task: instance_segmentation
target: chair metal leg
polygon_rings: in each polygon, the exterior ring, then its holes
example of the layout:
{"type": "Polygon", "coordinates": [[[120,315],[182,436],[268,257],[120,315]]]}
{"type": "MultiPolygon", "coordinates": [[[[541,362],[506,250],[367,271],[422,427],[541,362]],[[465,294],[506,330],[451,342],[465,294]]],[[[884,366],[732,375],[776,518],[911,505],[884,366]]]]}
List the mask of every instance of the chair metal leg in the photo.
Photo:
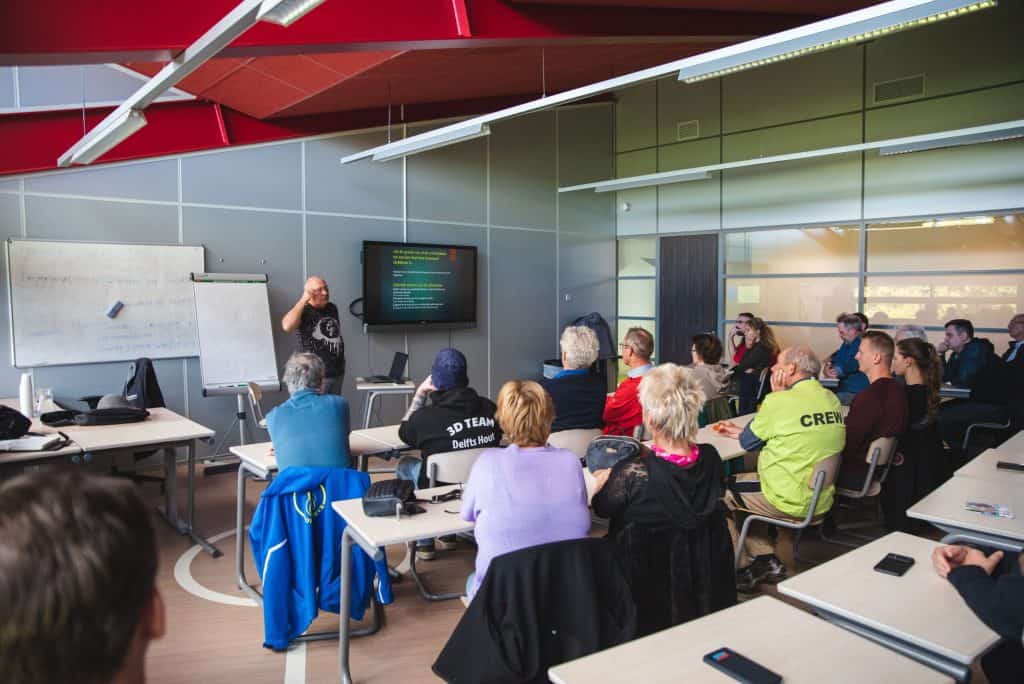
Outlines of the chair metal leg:
{"type": "Polygon", "coordinates": [[[414,580],[423,598],[429,601],[441,601],[454,599],[462,596],[462,591],[456,592],[436,594],[429,591],[425,585],[417,570],[416,563],[415,542],[409,542],[408,546],[409,554],[409,573],[414,580]]]}

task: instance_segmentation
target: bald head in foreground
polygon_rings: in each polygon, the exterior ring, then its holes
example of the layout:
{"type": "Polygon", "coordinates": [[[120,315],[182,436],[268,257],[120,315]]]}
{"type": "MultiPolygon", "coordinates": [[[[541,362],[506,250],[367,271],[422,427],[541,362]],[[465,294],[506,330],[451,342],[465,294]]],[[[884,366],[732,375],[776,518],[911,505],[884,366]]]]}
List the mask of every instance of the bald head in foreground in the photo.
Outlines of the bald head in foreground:
{"type": "Polygon", "coordinates": [[[297,332],[298,343],[296,351],[315,354],[322,360],[325,368],[324,393],[341,394],[345,369],[344,346],[341,334],[339,316],[337,308],[330,300],[329,289],[325,280],[318,276],[311,276],[306,281],[302,295],[293,307],[282,318],[281,325],[284,332],[297,332]]]}

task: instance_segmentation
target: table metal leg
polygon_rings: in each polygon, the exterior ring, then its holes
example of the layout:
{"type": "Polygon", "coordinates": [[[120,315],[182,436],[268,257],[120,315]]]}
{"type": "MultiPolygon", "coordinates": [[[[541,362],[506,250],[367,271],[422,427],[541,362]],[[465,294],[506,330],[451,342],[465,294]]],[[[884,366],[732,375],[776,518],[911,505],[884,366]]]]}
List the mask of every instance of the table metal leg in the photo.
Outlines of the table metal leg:
{"type": "Polygon", "coordinates": [[[163,448],[165,476],[165,501],[162,513],[167,522],[181,534],[189,533],[188,527],[179,519],[177,508],[177,486],[176,453],[174,447],[163,448]]]}
{"type": "Polygon", "coordinates": [[[408,542],[408,551],[409,573],[414,580],[423,598],[429,601],[441,601],[450,600],[461,597],[463,594],[461,591],[448,593],[436,594],[429,591],[420,577],[417,571],[416,566],[415,542],[408,542]]]}
{"type": "Polygon", "coordinates": [[[351,554],[352,540],[347,526],[342,535],[340,553],[340,594],[339,627],[338,637],[339,641],[339,676],[341,684],[352,684],[352,680],[349,667],[349,628],[351,569],[351,554]]]}
{"type": "Polygon", "coordinates": [[[369,426],[371,415],[373,398],[375,393],[371,390],[367,390],[364,395],[363,412],[363,423],[362,425],[363,429],[369,428],[369,426]]]}
{"type": "Polygon", "coordinates": [[[964,684],[969,684],[971,677],[970,667],[937,654],[922,649],[890,635],[882,633],[869,627],[853,622],[835,614],[816,608],[816,612],[828,621],[849,631],[883,646],[952,677],[955,681],[964,684]]]}
{"type": "Polygon", "coordinates": [[[947,533],[940,541],[944,544],[965,544],[1002,550],[1009,553],[1024,553],[1024,545],[1016,541],[982,533],[957,530],[952,528],[942,527],[947,533]]]}
{"type": "Polygon", "coordinates": [[[194,525],[195,515],[195,488],[196,444],[194,439],[187,443],[187,464],[188,472],[187,487],[188,509],[187,532],[192,540],[215,558],[222,556],[222,552],[203,537],[197,533],[194,525]]]}
{"type": "Polygon", "coordinates": [[[245,575],[244,562],[245,545],[244,518],[246,483],[248,473],[243,462],[239,464],[238,473],[236,515],[236,552],[235,559],[236,575],[239,588],[245,593],[256,601],[257,605],[262,605],[262,596],[253,586],[249,584],[245,575]]]}

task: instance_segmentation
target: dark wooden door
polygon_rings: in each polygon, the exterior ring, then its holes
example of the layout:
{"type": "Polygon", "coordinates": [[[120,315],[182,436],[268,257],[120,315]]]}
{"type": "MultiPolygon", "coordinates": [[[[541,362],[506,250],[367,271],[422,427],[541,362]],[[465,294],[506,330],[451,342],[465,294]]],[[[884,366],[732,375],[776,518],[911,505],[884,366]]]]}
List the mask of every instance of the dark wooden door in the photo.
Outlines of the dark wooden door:
{"type": "Polygon", "coordinates": [[[658,263],[659,293],[659,319],[658,362],[691,363],[690,342],[693,335],[702,332],[716,331],[719,293],[718,272],[718,235],[695,235],[691,236],[674,236],[661,238],[658,263]]]}

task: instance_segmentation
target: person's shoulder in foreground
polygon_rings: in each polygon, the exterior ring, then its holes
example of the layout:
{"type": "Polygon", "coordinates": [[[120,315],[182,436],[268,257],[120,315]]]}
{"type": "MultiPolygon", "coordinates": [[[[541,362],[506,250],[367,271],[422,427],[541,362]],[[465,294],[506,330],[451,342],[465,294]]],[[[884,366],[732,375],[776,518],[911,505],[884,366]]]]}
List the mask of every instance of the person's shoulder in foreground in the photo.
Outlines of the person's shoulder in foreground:
{"type": "Polygon", "coordinates": [[[77,468],[20,475],[0,485],[0,618],[0,671],[3,681],[21,684],[48,684],[58,682],[101,684],[144,681],[144,657],[149,641],[164,635],[164,606],[155,585],[157,551],[149,511],[130,481],[86,475],[77,468]]]}

